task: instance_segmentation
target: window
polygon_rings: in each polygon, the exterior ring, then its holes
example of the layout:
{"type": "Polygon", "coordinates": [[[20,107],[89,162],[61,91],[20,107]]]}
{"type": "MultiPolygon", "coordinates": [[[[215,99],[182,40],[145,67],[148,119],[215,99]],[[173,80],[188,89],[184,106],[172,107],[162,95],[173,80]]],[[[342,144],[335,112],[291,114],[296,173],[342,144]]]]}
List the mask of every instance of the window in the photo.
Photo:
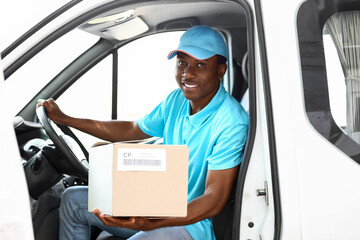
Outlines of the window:
{"type": "MultiPolygon", "coordinates": [[[[360,62],[359,58],[360,54],[360,34],[358,26],[360,25],[360,11],[350,11],[346,12],[339,12],[331,16],[327,21],[324,28],[330,35],[338,54],[337,58],[341,64],[341,68],[339,70],[344,74],[336,79],[328,78],[328,82],[339,82],[347,88],[338,89],[338,93],[346,93],[346,115],[346,124],[344,128],[346,134],[352,138],[355,142],[360,143],[360,62]]],[[[333,66],[339,66],[339,64],[330,64],[328,69],[333,69],[333,66]]],[[[332,101],[331,96],[329,101],[332,101]]]]}
{"type": "MultiPolygon", "coordinates": [[[[80,78],[56,100],[63,111],[68,115],[82,118],[86,118],[102,120],[107,120],[111,119],[112,73],[112,54],[100,62],[80,78]]],[[[72,128],[72,130],[86,148],[88,149],[96,142],[101,141],[97,138],[72,128]]]]}
{"type": "MultiPolygon", "coordinates": [[[[168,33],[163,33],[141,38],[125,45],[118,50],[118,120],[135,120],[143,116],[148,113],[162,101],[169,93],[177,87],[174,74],[175,64],[175,60],[168,60],[167,55],[170,51],[176,48],[182,32],[172,32],[168,33]]],[[[110,120],[112,112],[112,76],[113,56],[109,55],[80,78],[56,100],[63,111],[71,116],[101,120],[110,120]]],[[[101,140],[81,132],[75,129],[72,129],[77,136],[84,145],[88,149],[96,142],[101,140]]]]}
{"type": "Polygon", "coordinates": [[[96,65],[81,77],[57,99],[57,102],[61,107],[63,111],[72,116],[102,120],[109,120],[111,115],[112,70],[112,55],[110,55],[96,65]]]}
{"type": "Polygon", "coordinates": [[[118,119],[125,120],[134,120],[139,118],[150,112],[154,108],[172,91],[178,87],[175,78],[175,59],[168,60],[167,56],[170,51],[177,48],[180,37],[183,32],[171,32],[169,33],[163,33],[150,36],[131,42],[118,50],[119,61],[118,62],[119,81],[118,86],[118,119]]]}
{"type": "Polygon", "coordinates": [[[360,48],[360,34],[359,30],[360,18],[360,11],[356,11],[356,5],[335,1],[329,1],[323,2],[323,6],[317,6],[317,1],[312,0],[308,0],[300,7],[297,18],[299,45],[301,60],[305,106],[308,118],[316,130],[324,137],[358,163],[360,163],[360,89],[360,64],[359,60],[360,48]],[[317,11],[313,9],[322,9],[317,11]]]}
{"type": "Polygon", "coordinates": [[[334,119],[336,123],[342,130],[346,131],[346,90],[345,77],[343,73],[341,65],[336,48],[333,41],[325,29],[323,36],[323,39],[325,56],[326,70],[328,83],[330,106],[331,112],[334,119]]]}
{"type": "Polygon", "coordinates": [[[5,91],[3,92],[11,94],[11,96],[7,96],[7,99],[11,99],[11,107],[10,109],[12,116],[15,116],[39,91],[63,69],[72,61],[98,40],[99,38],[82,31],[75,29],[57,40],[40,52],[8,78],[4,83],[5,91]]]}

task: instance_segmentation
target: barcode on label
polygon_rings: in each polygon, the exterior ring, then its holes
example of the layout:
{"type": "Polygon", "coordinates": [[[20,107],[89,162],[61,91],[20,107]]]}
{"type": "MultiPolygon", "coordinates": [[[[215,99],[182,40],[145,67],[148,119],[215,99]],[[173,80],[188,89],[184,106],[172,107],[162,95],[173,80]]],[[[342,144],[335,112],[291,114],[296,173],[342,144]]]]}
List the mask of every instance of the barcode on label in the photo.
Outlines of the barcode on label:
{"type": "Polygon", "coordinates": [[[118,148],[118,165],[117,170],[120,171],[166,171],[166,149],[150,149],[128,148],[118,148]]]}
{"type": "Polygon", "coordinates": [[[138,159],[124,159],[123,162],[123,164],[128,166],[129,165],[134,166],[132,165],[145,166],[161,166],[161,160],[154,160],[138,159]]]}

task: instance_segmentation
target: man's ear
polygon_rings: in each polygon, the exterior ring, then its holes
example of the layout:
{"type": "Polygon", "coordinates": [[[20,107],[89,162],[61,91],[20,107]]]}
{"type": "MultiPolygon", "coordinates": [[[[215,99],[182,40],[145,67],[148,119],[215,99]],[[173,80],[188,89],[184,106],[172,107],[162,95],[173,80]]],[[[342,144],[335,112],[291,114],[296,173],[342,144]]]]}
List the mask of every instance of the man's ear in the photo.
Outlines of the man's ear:
{"type": "Polygon", "coordinates": [[[227,64],[219,64],[218,67],[218,73],[217,77],[220,81],[222,79],[225,74],[225,73],[227,69],[227,64]]]}

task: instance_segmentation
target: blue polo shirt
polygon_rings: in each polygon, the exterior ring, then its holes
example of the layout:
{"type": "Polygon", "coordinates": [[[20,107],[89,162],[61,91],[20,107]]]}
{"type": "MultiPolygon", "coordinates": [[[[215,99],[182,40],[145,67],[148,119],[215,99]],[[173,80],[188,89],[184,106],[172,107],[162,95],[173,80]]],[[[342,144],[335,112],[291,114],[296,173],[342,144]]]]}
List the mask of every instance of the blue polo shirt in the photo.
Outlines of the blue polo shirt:
{"type": "MultiPolygon", "coordinates": [[[[241,162],[242,158],[243,150],[246,140],[249,122],[248,115],[241,105],[231,96],[227,93],[221,83],[219,89],[208,105],[196,114],[190,115],[190,101],[186,99],[180,89],[175,90],[149,114],[139,120],[138,123],[141,130],[148,135],[164,138],[164,144],[175,145],[187,145],[189,148],[189,168],[188,191],[188,202],[204,194],[206,178],[208,170],[219,170],[228,169],[236,166],[241,162]]],[[[185,226],[188,231],[195,240],[210,240],[215,239],[211,219],[206,219],[196,223],[185,226]]]]}

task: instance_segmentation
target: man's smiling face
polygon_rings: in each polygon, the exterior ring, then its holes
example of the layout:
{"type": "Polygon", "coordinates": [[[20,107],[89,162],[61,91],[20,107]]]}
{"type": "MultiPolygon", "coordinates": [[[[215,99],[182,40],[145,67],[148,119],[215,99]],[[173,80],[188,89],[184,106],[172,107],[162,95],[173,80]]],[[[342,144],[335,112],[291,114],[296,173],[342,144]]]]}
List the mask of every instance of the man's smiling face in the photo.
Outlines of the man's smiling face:
{"type": "Polygon", "coordinates": [[[191,105],[192,109],[192,114],[198,112],[208,104],[216,93],[219,87],[220,81],[225,73],[227,67],[226,64],[218,64],[218,56],[216,55],[210,58],[203,60],[199,60],[192,57],[182,52],[177,52],[176,73],[176,80],[185,97],[190,100],[191,105]]]}

